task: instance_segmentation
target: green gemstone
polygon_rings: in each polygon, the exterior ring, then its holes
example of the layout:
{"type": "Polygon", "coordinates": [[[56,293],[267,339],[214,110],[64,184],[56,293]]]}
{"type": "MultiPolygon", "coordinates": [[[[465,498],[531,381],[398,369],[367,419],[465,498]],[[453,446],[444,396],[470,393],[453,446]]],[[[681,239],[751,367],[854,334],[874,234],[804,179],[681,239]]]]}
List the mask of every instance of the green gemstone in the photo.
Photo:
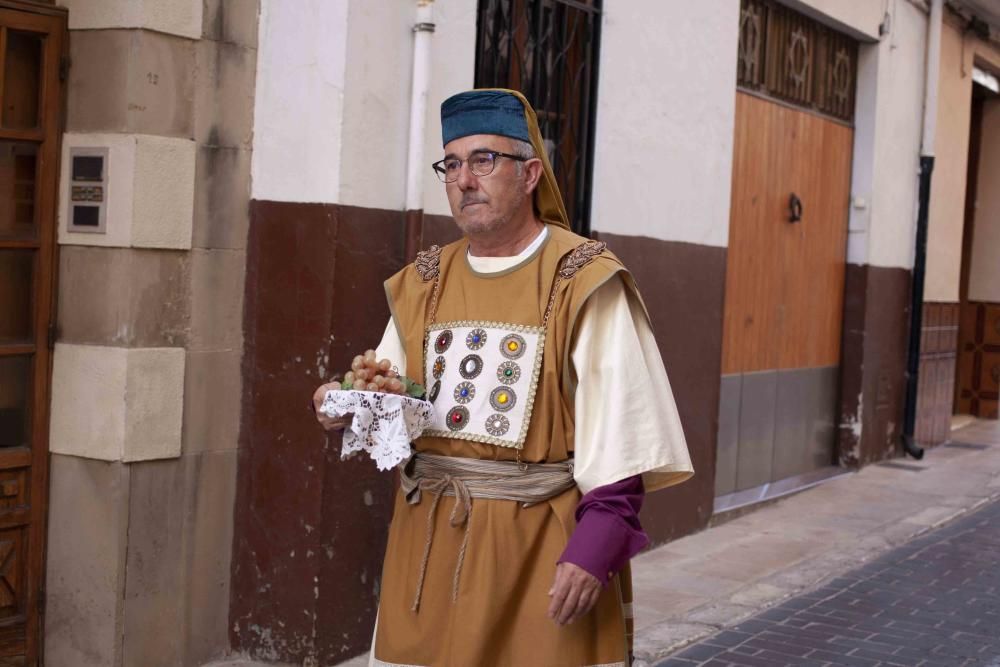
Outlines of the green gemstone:
{"type": "Polygon", "coordinates": [[[504,372],[505,375],[508,376],[508,377],[513,375],[513,373],[512,369],[507,368],[504,372]]]}

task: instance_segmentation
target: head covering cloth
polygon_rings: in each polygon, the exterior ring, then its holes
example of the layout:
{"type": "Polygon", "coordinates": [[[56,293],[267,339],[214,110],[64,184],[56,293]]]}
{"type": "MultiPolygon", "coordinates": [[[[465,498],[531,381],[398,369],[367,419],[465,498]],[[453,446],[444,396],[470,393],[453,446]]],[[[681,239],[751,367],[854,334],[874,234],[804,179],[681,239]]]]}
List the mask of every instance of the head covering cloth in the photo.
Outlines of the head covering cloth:
{"type": "Polygon", "coordinates": [[[570,230],[569,220],[557,182],[545,148],[535,112],[524,96],[518,91],[499,88],[469,90],[450,97],[441,104],[442,135],[444,144],[459,138],[475,134],[490,134],[510,137],[531,143],[537,156],[542,162],[543,172],[534,193],[534,202],[536,213],[542,221],[570,230]]]}

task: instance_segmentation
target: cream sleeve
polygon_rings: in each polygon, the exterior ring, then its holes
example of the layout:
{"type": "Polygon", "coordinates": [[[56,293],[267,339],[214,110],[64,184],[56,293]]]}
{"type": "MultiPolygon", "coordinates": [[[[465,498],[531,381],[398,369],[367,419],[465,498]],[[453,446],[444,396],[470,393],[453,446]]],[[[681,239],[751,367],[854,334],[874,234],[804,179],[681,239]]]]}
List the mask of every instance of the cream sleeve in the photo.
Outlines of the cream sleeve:
{"type": "Polygon", "coordinates": [[[405,375],[406,363],[406,354],[402,342],[399,337],[398,331],[392,318],[390,317],[381,341],[376,349],[376,355],[377,359],[389,359],[401,374],[405,375]]]}
{"type": "Polygon", "coordinates": [[[579,316],[571,357],[577,380],[575,398],[575,480],[583,493],[642,473],[646,491],[652,491],[679,483],[691,477],[694,472],[670,384],[644,308],[616,275],[598,288],[586,301],[579,316]]]}

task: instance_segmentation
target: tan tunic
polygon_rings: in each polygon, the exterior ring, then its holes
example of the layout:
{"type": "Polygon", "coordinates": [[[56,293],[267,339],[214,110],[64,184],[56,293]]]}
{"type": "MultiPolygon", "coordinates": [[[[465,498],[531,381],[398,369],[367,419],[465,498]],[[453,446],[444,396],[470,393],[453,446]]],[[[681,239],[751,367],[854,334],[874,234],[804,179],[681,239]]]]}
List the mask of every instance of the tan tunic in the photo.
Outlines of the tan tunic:
{"type": "MultiPolygon", "coordinates": [[[[569,666],[625,664],[627,652],[620,583],[617,577],[605,590],[593,612],[572,625],[560,627],[546,617],[555,566],[574,527],[573,514],[581,494],[576,488],[543,504],[527,508],[510,501],[477,500],[473,503],[469,545],[461,572],[457,601],[452,602],[452,580],[464,530],[449,525],[452,499],[443,500],[434,521],[434,540],[418,612],[411,611],[425,539],[430,500],[411,506],[398,494],[386,552],[380,610],[373,656],[376,665],[522,665],[569,666]]],[[[549,236],[536,253],[504,273],[483,275],[473,272],[466,258],[467,244],[464,240],[445,247],[440,257],[440,291],[436,321],[491,320],[533,326],[541,324],[559,261],[586,239],[550,225],[549,236]]],[[[574,440],[573,381],[568,358],[574,325],[586,298],[617,273],[634,292],[632,281],[616,258],[606,251],[560,284],[547,330],[546,344],[532,418],[521,458],[529,462],[558,462],[570,458],[574,440]]],[[[411,265],[385,283],[400,339],[404,342],[408,377],[423,378],[423,347],[433,281],[425,281],[411,265]]],[[[457,439],[423,437],[415,443],[416,450],[471,458],[516,460],[515,450],[457,439]]]]}

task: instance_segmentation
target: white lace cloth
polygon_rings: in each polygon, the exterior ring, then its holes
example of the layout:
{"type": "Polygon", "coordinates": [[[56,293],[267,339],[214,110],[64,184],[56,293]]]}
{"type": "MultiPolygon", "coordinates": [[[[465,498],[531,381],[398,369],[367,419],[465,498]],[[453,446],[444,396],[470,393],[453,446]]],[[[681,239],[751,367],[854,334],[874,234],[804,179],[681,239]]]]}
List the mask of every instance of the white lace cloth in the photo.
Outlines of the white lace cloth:
{"type": "Polygon", "coordinates": [[[345,459],[361,451],[367,452],[380,471],[390,470],[412,456],[411,441],[418,437],[431,422],[433,415],[433,407],[429,402],[406,396],[376,392],[352,390],[328,391],[319,410],[330,417],[341,417],[348,414],[353,414],[352,424],[344,433],[341,458],[345,459]]]}

